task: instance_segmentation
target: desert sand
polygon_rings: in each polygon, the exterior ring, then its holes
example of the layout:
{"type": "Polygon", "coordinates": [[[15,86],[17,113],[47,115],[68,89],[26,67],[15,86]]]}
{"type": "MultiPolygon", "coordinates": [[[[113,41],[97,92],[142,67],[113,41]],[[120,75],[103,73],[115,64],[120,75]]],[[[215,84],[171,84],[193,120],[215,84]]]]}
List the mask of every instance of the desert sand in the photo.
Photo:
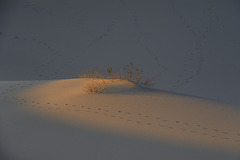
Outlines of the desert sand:
{"type": "Polygon", "coordinates": [[[166,0],[158,1],[136,0],[131,1],[123,0],[116,1],[108,0],[95,1],[53,0],[13,0],[9,1],[1,1],[0,45],[0,160],[50,160],[54,159],[63,160],[87,159],[92,160],[100,159],[109,160],[135,159],[202,160],[238,160],[240,156],[240,84],[240,67],[239,63],[240,39],[239,2],[233,0],[223,1],[208,0],[200,1],[188,1],[166,0]],[[152,78],[153,83],[152,87],[146,87],[126,81],[113,80],[107,80],[107,88],[102,94],[87,94],[85,87],[87,79],[81,79],[76,76],[79,72],[97,68],[101,72],[105,72],[107,67],[112,67],[117,71],[132,61],[143,66],[145,78],[152,78]]]}
{"type": "Polygon", "coordinates": [[[114,132],[118,134],[125,134],[133,136],[138,136],[154,140],[163,139],[179,143],[197,145],[208,148],[219,149],[240,152],[240,110],[228,105],[224,105],[198,98],[191,97],[163,92],[139,87],[126,80],[105,80],[107,87],[101,94],[91,94],[86,91],[86,87],[88,79],[71,79],[67,80],[60,80],[46,83],[19,93],[12,99],[26,107],[27,110],[30,110],[37,114],[41,113],[49,117],[54,117],[87,127],[95,128],[106,131],[114,132]]]}

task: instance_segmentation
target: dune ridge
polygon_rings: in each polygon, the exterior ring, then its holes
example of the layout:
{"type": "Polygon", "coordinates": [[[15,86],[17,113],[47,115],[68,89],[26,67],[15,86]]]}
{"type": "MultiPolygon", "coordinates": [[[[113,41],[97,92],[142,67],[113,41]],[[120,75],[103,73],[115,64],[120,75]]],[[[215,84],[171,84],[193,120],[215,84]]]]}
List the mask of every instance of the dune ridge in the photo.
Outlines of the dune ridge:
{"type": "Polygon", "coordinates": [[[88,79],[69,79],[67,80],[57,80],[42,84],[26,90],[17,94],[15,98],[19,102],[23,103],[27,110],[35,112],[36,114],[40,113],[48,117],[53,117],[59,120],[73,123],[77,125],[93,128],[104,131],[109,131],[117,134],[121,134],[131,136],[135,136],[155,140],[166,140],[170,142],[188,144],[199,146],[206,148],[217,149],[238,152],[240,151],[240,111],[235,108],[206,100],[180,95],[154,91],[137,86],[132,83],[125,80],[106,80],[107,88],[102,94],[89,94],[84,89],[88,79]]]}

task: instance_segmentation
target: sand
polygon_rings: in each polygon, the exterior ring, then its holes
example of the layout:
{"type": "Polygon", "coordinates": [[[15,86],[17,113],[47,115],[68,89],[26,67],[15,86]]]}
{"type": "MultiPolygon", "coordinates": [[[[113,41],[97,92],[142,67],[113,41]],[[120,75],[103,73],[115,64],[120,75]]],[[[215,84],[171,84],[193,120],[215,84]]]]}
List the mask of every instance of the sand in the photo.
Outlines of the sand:
{"type": "Polygon", "coordinates": [[[234,107],[227,105],[220,104],[215,102],[193,97],[174,94],[139,87],[125,80],[105,80],[107,87],[102,94],[91,94],[86,91],[86,87],[88,79],[69,79],[67,80],[61,80],[50,82],[31,88],[19,93],[14,99],[23,105],[28,110],[37,114],[41,114],[44,116],[57,118],[62,121],[66,121],[83,126],[92,128],[98,130],[109,131],[114,133],[141,137],[154,140],[166,140],[174,143],[189,144],[208,148],[212,149],[233,151],[239,153],[240,151],[240,111],[234,107]]]}
{"type": "Polygon", "coordinates": [[[119,160],[126,159],[149,160],[162,159],[173,160],[177,159],[188,160],[239,160],[239,146],[240,72],[239,58],[240,47],[240,39],[239,2],[233,0],[223,1],[206,0],[202,1],[174,0],[149,1],[145,0],[121,0],[117,1],[107,0],[50,0],[13,0],[0,2],[0,15],[1,19],[0,28],[0,160],[67,160],[85,159],[92,160],[119,160]],[[87,79],[77,79],[79,72],[97,68],[99,72],[106,72],[106,68],[111,67],[115,70],[120,70],[132,61],[142,66],[144,70],[144,77],[153,81],[153,86],[147,88],[124,81],[108,82],[109,88],[101,94],[86,94],[84,86],[87,79]]]}

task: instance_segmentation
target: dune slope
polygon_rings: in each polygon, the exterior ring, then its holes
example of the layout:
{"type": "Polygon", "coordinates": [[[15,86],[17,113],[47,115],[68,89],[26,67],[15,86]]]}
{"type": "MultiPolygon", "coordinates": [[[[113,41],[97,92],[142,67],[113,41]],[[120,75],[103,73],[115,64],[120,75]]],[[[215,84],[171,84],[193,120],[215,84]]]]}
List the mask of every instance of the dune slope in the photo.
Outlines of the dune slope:
{"type": "Polygon", "coordinates": [[[189,144],[209,148],[240,152],[240,110],[235,108],[202,99],[157,91],[138,87],[128,81],[116,80],[106,80],[107,89],[101,94],[88,94],[85,89],[88,79],[70,79],[68,80],[61,80],[49,82],[21,92],[17,96],[12,98],[25,105],[26,109],[35,112],[36,114],[41,113],[44,115],[83,126],[93,128],[107,132],[108,131],[119,134],[143,137],[147,139],[158,140],[164,140],[176,143],[189,144]]]}

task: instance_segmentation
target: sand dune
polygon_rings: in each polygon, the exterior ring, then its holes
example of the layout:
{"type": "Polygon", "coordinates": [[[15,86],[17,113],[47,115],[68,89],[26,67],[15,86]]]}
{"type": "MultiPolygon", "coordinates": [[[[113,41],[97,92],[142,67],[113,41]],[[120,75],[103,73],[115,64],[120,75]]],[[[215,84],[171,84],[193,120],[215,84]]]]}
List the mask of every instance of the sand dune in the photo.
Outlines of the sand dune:
{"type": "Polygon", "coordinates": [[[219,149],[238,152],[240,151],[240,130],[239,126],[240,120],[240,110],[232,107],[201,99],[156,91],[139,87],[127,81],[115,80],[106,80],[107,88],[102,94],[90,94],[85,91],[87,79],[70,79],[68,80],[60,80],[46,83],[31,88],[19,93],[17,97],[12,97],[15,101],[22,104],[28,110],[32,111],[37,114],[41,113],[49,117],[54,117],[64,121],[68,121],[79,125],[116,133],[142,137],[155,140],[157,139],[164,140],[176,143],[189,144],[214,149],[219,149]]]}
{"type": "Polygon", "coordinates": [[[96,0],[80,1],[72,0],[12,0],[0,2],[1,11],[0,40],[0,160],[66,160],[85,159],[94,160],[99,159],[110,160],[135,159],[139,160],[152,159],[215,160],[238,160],[240,156],[239,128],[240,86],[240,67],[239,63],[240,41],[239,1],[231,0],[226,1],[204,0],[200,1],[176,0],[164,0],[158,1],[136,0],[128,1],[96,0]],[[84,86],[87,79],[77,79],[77,73],[82,71],[96,68],[101,72],[105,72],[107,67],[112,66],[114,70],[119,70],[131,61],[144,67],[144,77],[153,79],[154,85],[149,88],[143,88],[138,85],[125,81],[108,82],[109,88],[101,94],[86,94],[84,86]]]}

